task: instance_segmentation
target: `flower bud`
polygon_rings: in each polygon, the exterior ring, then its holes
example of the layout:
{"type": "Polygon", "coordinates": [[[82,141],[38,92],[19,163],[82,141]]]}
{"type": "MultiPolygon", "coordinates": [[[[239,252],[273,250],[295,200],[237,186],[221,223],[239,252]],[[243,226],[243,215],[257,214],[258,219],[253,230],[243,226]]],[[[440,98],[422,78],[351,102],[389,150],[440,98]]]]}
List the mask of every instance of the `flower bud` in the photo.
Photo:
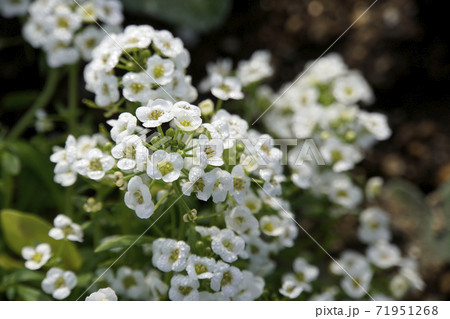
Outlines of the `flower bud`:
{"type": "Polygon", "coordinates": [[[207,116],[212,115],[212,114],[214,110],[214,104],[212,100],[211,99],[207,99],[199,103],[199,107],[203,116],[207,116]]]}

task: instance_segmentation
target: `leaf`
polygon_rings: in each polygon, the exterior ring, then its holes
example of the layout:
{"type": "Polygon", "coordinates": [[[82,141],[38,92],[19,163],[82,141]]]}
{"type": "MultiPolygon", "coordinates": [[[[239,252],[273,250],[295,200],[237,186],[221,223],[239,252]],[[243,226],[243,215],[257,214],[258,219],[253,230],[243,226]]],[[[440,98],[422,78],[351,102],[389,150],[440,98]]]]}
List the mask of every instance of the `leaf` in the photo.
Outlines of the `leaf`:
{"type": "Polygon", "coordinates": [[[49,231],[52,227],[50,223],[35,215],[21,212],[9,209],[5,209],[0,212],[1,224],[5,239],[8,246],[12,251],[20,255],[23,247],[28,246],[34,246],[38,243],[47,243],[51,246],[53,254],[61,250],[61,258],[65,268],[72,270],[78,270],[82,264],[82,258],[77,248],[72,242],[58,241],[48,236],[49,231]]]}
{"type": "Polygon", "coordinates": [[[0,268],[1,268],[8,271],[15,269],[23,268],[24,263],[15,259],[11,257],[5,253],[0,253],[0,268]]]}
{"type": "Polygon", "coordinates": [[[22,285],[18,285],[16,288],[16,292],[18,299],[25,301],[49,301],[53,300],[51,297],[43,293],[41,290],[34,288],[22,285]]]}
{"type": "Polygon", "coordinates": [[[101,244],[95,249],[95,253],[101,252],[109,250],[116,248],[121,248],[128,247],[134,243],[137,239],[137,242],[134,244],[151,243],[154,239],[155,238],[148,236],[143,236],[139,238],[139,236],[135,235],[123,235],[125,236],[116,237],[106,241],[101,244]]]}
{"type": "Polygon", "coordinates": [[[182,28],[188,28],[200,32],[204,32],[220,25],[230,11],[231,7],[231,0],[186,0],[182,1],[176,0],[155,0],[151,1],[131,0],[123,0],[125,9],[133,13],[147,15],[175,25],[182,28]]]}
{"type": "Polygon", "coordinates": [[[36,281],[40,282],[44,279],[45,275],[37,271],[33,271],[28,269],[20,269],[10,273],[7,277],[6,275],[3,281],[2,286],[8,286],[19,283],[36,281]]]}
{"type": "Polygon", "coordinates": [[[21,167],[21,163],[19,158],[15,155],[5,150],[1,153],[1,160],[2,170],[6,173],[10,175],[17,175],[20,171],[21,167]]]}

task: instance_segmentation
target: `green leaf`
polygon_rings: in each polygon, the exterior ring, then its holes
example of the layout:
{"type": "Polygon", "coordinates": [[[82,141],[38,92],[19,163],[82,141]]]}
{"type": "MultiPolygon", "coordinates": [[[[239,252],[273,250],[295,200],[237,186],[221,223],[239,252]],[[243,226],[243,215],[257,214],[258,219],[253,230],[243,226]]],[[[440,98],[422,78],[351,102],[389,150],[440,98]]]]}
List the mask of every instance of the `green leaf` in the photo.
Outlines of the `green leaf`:
{"type": "Polygon", "coordinates": [[[135,235],[123,235],[125,236],[115,237],[100,244],[95,250],[95,254],[96,253],[109,250],[116,248],[121,248],[128,247],[134,243],[137,239],[137,242],[134,244],[151,243],[154,239],[155,238],[148,236],[143,236],[139,238],[139,236],[135,235]]]}
{"type": "Polygon", "coordinates": [[[16,175],[20,172],[21,166],[20,159],[15,155],[5,150],[1,153],[1,158],[2,170],[6,173],[10,175],[16,175]]]}
{"type": "Polygon", "coordinates": [[[147,15],[181,27],[192,29],[196,31],[204,32],[220,25],[225,19],[231,8],[231,0],[186,0],[182,1],[176,0],[154,0],[150,1],[132,0],[123,0],[125,9],[133,13],[147,15]]]}
{"type": "Polygon", "coordinates": [[[23,247],[28,246],[34,246],[39,243],[47,243],[51,246],[53,254],[59,251],[62,245],[64,245],[61,254],[61,258],[65,269],[78,270],[82,264],[82,258],[76,246],[71,242],[58,241],[48,236],[49,231],[52,227],[50,223],[35,215],[21,212],[9,209],[5,209],[0,212],[1,224],[6,243],[11,250],[19,255],[20,255],[23,247]]]}
{"type": "Polygon", "coordinates": [[[7,271],[12,271],[10,270],[16,269],[23,268],[24,264],[24,263],[15,259],[11,257],[5,253],[0,253],[0,268],[1,268],[7,271]]]}
{"type": "Polygon", "coordinates": [[[19,269],[6,276],[5,277],[2,283],[2,286],[8,286],[19,283],[36,281],[40,282],[44,279],[45,275],[37,271],[33,271],[28,269],[19,269]]]}
{"type": "Polygon", "coordinates": [[[51,297],[43,293],[42,291],[35,288],[30,287],[22,285],[18,285],[16,288],[16,293],[19,300],[28,301],[49,301],[53,300],[51,297]]]}

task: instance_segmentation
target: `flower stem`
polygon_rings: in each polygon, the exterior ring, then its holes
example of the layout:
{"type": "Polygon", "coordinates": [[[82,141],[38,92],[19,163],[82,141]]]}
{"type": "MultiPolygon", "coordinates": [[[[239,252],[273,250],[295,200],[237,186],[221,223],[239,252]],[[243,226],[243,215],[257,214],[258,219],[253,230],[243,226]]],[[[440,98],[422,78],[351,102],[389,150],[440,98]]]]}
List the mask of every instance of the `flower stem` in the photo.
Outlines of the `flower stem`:
{"type": "Polygon", "coordinates": [[[216,112],[220,109],[221,109],[223,101],[224,100],[218,99],[216,106],[215,112],[216,110],[216,112]]]}
{"type": "Polygon", "coordinates": [[[11,139],[17,139],[27,128],[33,120],[36,112],[41,109],[45,107],[50,101],[56,90],[59,80],[59,69],[51,68],[49,71],[45,85],[41,93],[30,108],[16,124],[10,132],[8,137],[11,139]]]}
{"type": "Polygon", "coordinates": [[[78,104],[78,73],[79,67],[78,63],[68,66],[68,113],[67,113],[69,132],[73,134],[77,131],[77,120],[78,110],[77,112],[78,104]]]}

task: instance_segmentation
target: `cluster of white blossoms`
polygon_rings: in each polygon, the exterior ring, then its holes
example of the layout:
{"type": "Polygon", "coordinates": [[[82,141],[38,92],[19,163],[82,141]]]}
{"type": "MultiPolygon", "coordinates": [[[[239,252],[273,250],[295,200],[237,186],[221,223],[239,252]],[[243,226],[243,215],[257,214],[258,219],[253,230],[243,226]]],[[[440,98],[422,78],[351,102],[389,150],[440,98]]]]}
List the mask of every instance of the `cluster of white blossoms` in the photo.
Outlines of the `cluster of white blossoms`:
{"type": "MultiPolygon", "coordinates": [[[[46,52],[47,58],[47,64],[51,67],[58,67],[75,63],[81,58],[88,61],[92,58],[92,51],[107,34],[105,31],[112,32],[119,31],[123,18],[121,1],[117,0],[35,0],[28,7],[28,18],[22,30],[23,36],[28,43],[36,48],[41,48],[46,52]]],[[[22,3],[27,1],[13,1],[9,0],[4,2],[17,2],[22,3]]]]}
{"type": "Polygon", "coordinates": [[[242,88],[254,83],[258,82],[273,75],[273,69],[270,64],[271,54],[267,51],[261,50],[254,52],[249,61],[240,61],[238,65],[237,70],[233,71],[232,61],[228,58],[220,59],[215,63],[208,63],[207,68],[208,75],[199,85],[200,91],[203,93],[210,91],[217,98],[221,100],[226,100],[230,99],[239,100],[244,97],[242,90],[242,88]]]}
{"type": "Polygon", "coordinates": [[[0,1],[0,13],[3,17],[7,18],[20,17],[26,15],[28,8],[30,4],[31,0],[4,0],[0,1]]]}
{"type": "Polygon", "coordinates": [[[95,94],[95,104],[99,107],[106,108],[112,106],[120,100],[122,95],[124,100],[145,104],[160,98],[173,102],[182,100],[190,102],[197,98],[197,91],[191,84],[191,77],[185,74],[190,61],[190,56],[180,39],[175,37],[168,30],[155,30],[149,25],[130,25],[121,33],[105,37],[92,53],[93,59],[85,68],[84,75],[87,90],[95,94]]]}
{"type": "MultiPolygon", "coordinates": [[[[395,245],[389,242],[391,239],[391,231],[389,225],[389,215],[379,207],[368,207],[359,215],[360,223],[358,229],[358,237],[361,242],[368,245],[365,255],[352,250],[345,250],[339,259],[330,265],[330,269],[333,274],[343,276],[341,283],[342,290],[352,299],[361,299],[369,296],[371,289],[371,283],[376,275],[381,270],[395,268],[399,269],[397,274],[391,279],[390,288],[392,295],[397,298],[403,297],[407,291],[412,288],[420,290],[424,289],[424,284],[417,270],[417,261],[411,257],[406,257],[402,258],[400,249],[395,245]]],[[[389,297],[383,295],[382,299],[388,299],[389,297]]],[[[387,274],[382,272],[384,277],[387,274]]]]}

